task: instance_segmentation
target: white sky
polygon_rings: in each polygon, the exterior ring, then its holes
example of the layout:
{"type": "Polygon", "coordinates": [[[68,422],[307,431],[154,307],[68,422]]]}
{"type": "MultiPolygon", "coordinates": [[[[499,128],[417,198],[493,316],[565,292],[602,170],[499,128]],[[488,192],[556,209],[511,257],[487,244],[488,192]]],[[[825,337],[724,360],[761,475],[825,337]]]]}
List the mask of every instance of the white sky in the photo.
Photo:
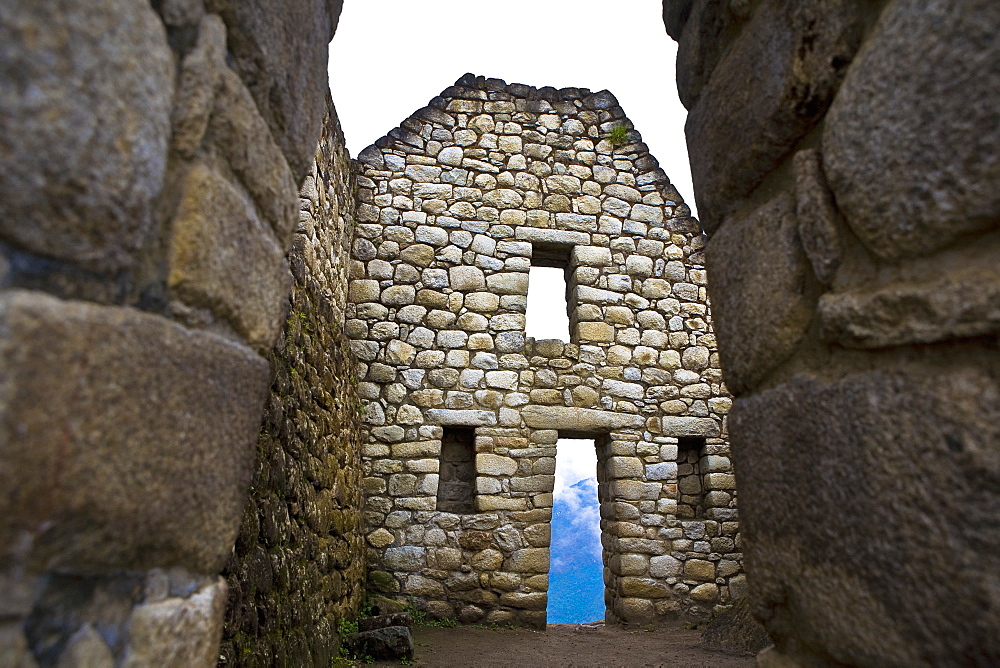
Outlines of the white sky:
{"type": "Polygon", "coordinates": [[[331,88],[350,151],[355,156],[468,72],[534,86],[575,87],[612,91],[689,207],[694,208],[683,128],[686,113],[678,99],[674,85],[676,45],[667,35],[661,17],[661,0],[505,0],[501,3],[476,0],[347,0],[330,50],[331,88]]]}
{"type": "Polygon", "coordinates": [[[556,478],[554,495],[560,503],[560,509],[568,510],[568,520],[573,532],[559,536],[557,531],[552,537],[552,571],[556,571],[568,561],[574,561],[581,551],[597,558],[601,558],[600,514],[597,496],[596,470],[597,460],[595,442],[591,439],[559,439],[557,446],[556,478]],[[573,485],[584,479],[591,480],[590,484],[574,490],[573,485]]]}
{"type": "MultiPolygon", "coordinates": [[[[661,18],[662,0],[505,0],[501,3],[471,0],[346,0],[330,53],[331,90],[352,156],[387,133],[467,72],[533,86],[576,87],[611,90],[687,204],[695,210],[683,130],[686,112],[677,97],[675,82],[676,45],[667,35],[661,18]]],[[[595,476],[595,448],[560,440],[557,467],[557,494],[581,479],[595,476]]],[[[562,277],[549,285],[556,315],[566,321],[562,277]]],[[[533,317],[528,313],[529,327],[546,326],[533,317]]],[[[540,286],[535,280],[529,288],[535,294],[540,286]]],[[[566,335],[547,334],[567,341],[566,335]]]]}
{"type": "Polygon", "coordinates": [[[592,439],[559,439],[557,446],[557,456],[554,493],[558,496],[564,495],[567,489],[581,480],[589,478],[596,478],[596,471],[597,461],[595,444],[592,439]]]}

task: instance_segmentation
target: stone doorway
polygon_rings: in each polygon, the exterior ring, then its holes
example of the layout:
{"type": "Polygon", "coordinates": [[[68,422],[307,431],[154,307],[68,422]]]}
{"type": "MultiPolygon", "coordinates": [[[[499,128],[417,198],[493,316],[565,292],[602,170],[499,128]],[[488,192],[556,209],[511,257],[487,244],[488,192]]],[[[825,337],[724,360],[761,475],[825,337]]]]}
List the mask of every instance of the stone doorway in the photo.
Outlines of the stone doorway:
{"type": "Polygon", "coordinates": [[[591,438],[560,438],[557,443],[551,536],[547,620],[549,624],[582,623],[604,620],[606,614],[605,606],[604,559],[602,546],[598,486],[598,462],[595,439],[591,438]]]}

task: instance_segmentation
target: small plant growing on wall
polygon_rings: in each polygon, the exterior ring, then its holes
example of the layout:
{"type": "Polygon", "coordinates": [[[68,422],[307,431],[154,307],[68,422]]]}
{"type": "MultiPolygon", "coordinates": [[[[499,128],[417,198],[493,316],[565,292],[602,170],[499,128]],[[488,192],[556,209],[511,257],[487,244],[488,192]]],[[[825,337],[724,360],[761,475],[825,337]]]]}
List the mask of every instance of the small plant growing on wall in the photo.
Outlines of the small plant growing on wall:
{"type": "Polygon", "coordinates": [[[629,129],[622,123],[618,123],[609,131],[606,137],[612,144],[615,147],[619,147],[628,143],[629,137],[629,129]]]}

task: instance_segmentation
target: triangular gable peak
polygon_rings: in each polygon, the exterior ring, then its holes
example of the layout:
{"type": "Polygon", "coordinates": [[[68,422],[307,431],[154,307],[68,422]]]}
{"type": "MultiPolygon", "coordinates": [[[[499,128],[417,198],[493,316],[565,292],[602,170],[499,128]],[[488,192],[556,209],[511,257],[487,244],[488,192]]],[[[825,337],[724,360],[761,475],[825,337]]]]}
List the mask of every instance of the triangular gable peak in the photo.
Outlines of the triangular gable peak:
{"type": "MultiPolygon", "coordinates": [[[[672,220],[672,230],[683,234],[701,234],[700,225],[690,217],[690,211],[611,92],[605,90],[595,93],[585,88],[540,88],[467,74],[358,155],[362,173],[404,171],[407,164],[420,164],[431,159],[445,168],[444,182],[472,186],[466,173],[497,175],[527,170],[533,174],[546,171],[544,167],[527,168],[529,162],[539,161],[570,172],[582,172],[583,179],[596,179],[603,187],[614,184],[630,184],[642,193],[642,201],[629,203],[663,205],[663,221],[672,220]],[[568,168],[578,162],[577,170],[568,168]]],[[[556,198],[540,208],[553,213],[578,213],[589,208],[582,202],[566,211],[562,198],[556,198]]],[[[608,216],[627,220],[629,213],[621,203],[611,201],[605,211],[608,216]]],[[[608,219],[604,233],[613,233],[617,226],[608,219]]],[[[639,218],[657,217],[640,207],[639,218]]],[[[362,211],[362,220],[371,219],[373,212],[369,209],[362,211]]],[[[616,199],[614,187],[606,199],[616,199]]],[[[528,197],[523,206],[535,203],[528,197]]]]}

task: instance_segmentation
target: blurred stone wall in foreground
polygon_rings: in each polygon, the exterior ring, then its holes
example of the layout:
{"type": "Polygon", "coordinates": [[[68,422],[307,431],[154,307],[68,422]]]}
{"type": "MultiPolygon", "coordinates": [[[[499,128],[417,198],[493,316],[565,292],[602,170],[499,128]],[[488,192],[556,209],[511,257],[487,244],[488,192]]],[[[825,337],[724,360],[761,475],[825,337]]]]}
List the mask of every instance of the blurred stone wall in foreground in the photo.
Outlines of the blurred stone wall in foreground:
{"type": "Polygon", "coordinates": [[[270,376],[266,358],[283,323],[291,280],[286,255],[299,219],[296,193],[312,162],[325,109],[327,50],[341,8],[338,0],[300,0],[282,3],[185,0],[0,1],[0,517],[0,665],[146,665],[207,666],[216,664],[227,589],[220,575],[237,536],[270,376]]]}
{"type": "Polygon", "coordinates": [[[1000,5],[990,0],[807,0],[666,0],[663,13],[668,31],[679,43],[677,78],[681,98],[690,111],[686,128],[699,212],[710,237],[707,247],[709,286],[726,384],[735,396],[729,421],[740,496],[745,561],[754,609],[777,645],[762,660],[788,659],[803,665],[991,665],[1000,661],[1000,270],[1000,67],[1000,5]]]}

